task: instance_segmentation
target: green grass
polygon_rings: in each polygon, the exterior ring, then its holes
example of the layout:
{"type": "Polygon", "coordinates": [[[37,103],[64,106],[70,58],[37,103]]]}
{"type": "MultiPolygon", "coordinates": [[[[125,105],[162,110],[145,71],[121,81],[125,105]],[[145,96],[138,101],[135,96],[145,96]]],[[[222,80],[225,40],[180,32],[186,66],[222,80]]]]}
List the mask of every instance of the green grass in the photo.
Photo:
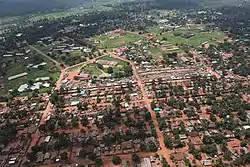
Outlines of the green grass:
{"type": "Polygon", "coordinates": [[[150,46],[149,51],[153,57],[153,58],[157,58],[162,56],[162,49],[161,51],[160,47],[151,47],[150,46]]]}
{"type": "Polygon", "coordinates": [[[170,31],[161,35],[160,37],[166,37],[168,41],[169,42],[175,44],[185,44],[194,46],[198,46],[202,44],[203,43],[208,41],[208,43],[211,39],[218,40],[222,40],[224,39],[224,35],[223,33],[218,31],[210,32],[202,32],[198,30],[190,30],[183,28],[172,31],[170,31]],[[194,34],[196,35],[192,37],[185,39],[187,38],[183,38],[180,36],[174,36],[175,31],[177,33],[184,33],[189,32],[194,34]]]}
{"type": "Polygon", "coordinates": [[[155,34],[158,34],[162,32],[162,30],[158,27],[154,27],[147,29],[147,32],[155,34]]]}
{"type": "Polygon", "coordinates": [[[102,74],[102,71],[98,69],[97,64],[96,63],[93,63],[89,64],[85,67],[84,67],[82,71],[86,71],[85,72],[95,76],[98,76],[102,74]]]}
{"type": "MultiPolygon", "coordinates": [[[[107,69],[109,68],[98,69],[97,63],[93,63],[89,64],[80,71],[85,72],[95,76],[98,76],[104,73],[107,73],[107,69]]],[[[126,66],[128,66],[127,62],[123,61],[122,60],[107,56],[103,56],[105,57],[102,57],[98,60],[104,60],[113,61],[117,62],[117,65],[113,67],[114,74],[116,72],[123,71],[126,66]]]]}
{"type": "Polygon", "coordinates": [[[116,65],[120,65],[124,66],[128,65],[128,63],[119,59],[114,58],[109,56],[104,56],[99,59],[100,60],[104,60],[115,61],[119,64],[116,65]]]}
{"type": "Polygon", "coordinates": [[[67,71],[71,72],[78,69],[82,66],[84,65],[82,64],[75,66],[67,69],[67,71]]]}
{"type": "MultiPolygon", "coordinates": [[[[113,71],[116,72],[123,71],[123,70],[127,65],[128,67],[128,63],[119,59],[113,58],[114,57],[105,56],[99,59],[102,60],[114,61],[118,63],[114,68],[113,66],[113,71]]],[[[103,71],[107,73],[107,68],[104,68],[103,71]]]]}
{"type": "Polygon", "coordinates": [[[47,45],[47,47],[43,45],[39,44],[35,45],[32,46],[38,49],[46,54],[48,52],[49,52],[50,49],[47,45]]]}
{"type": "Polygon", "coordinates": [[[84,55],[83,54],[81,51],[77,50],[78,51],[74,51],[70,53],[70,56],[77,57],[84,55]]]}
{"type": "Polygon", "coordinates": [[[106,36],[101,36],[95,37],[95,39],[101,41],[102,45],[98,47],[101,48],[115,48],[126,45],[127,44],[135,42],[141,39],[142,39],[142,37],[138,35],[134,34],[129,34],[129,33],[127,34],[123,34],[125,35],[115,37],[114,39],[110,39],[110,37],[106,36]]]}
{"type": "Polygon", "coordinates": [[[13,64],[7,68],[6,75],[4,78],[4,84],[5,92],[8,92],[9,89],[18,89],[21,84],[29,83],[28,82],[28,80],[33,80],[33,81],[38,77],[44,77],[46,76],[51,77],[54,82],[57,81],[58,77],[60,73],[58,69],[54,65],[54,64],[44,57],[39,55],[39,56],[42,60],[43,61],[47,63],[42,70],[29,68],[31,69],[27,70],[29,69],[26,67],[28,64],[37,64],[33,58],[34,55],[32,53],[28,55],[31,58],[21,60],[17,63],[13,64]],[[22,73],[24,72],[26,72],[29,74],[25,77],[23,77],[8,81],[8,77],[22,73]],[[54,68],[50,70],[51,67],[53,67],[54,68]]]}

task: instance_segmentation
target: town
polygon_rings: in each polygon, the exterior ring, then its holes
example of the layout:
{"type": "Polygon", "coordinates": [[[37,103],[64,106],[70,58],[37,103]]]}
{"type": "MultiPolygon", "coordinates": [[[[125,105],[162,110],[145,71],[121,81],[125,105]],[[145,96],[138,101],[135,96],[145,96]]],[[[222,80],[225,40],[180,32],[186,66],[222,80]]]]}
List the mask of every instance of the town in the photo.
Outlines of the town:
{"type": "MultiPolygon", "coordinates": [[[[1,69],[0,76],[0,120],[1,124],[0,135],[1,147],[0,166],[6,167],[13,166],[41,166],[45,167],[58,166],[103,166],[107,167],[116,166],[166,167],[205,166],[250,166],[250,77],[249,36],[247,27],[244,34],[236,30],[243,29],[241,25],[248,26],[241,17],[247,18],[247,10],[243,9],[235,18],[236,26],[227,10],[193,9],[181,10],[159,9],[153,4],[144,4],[132,2],[120,5],[121,12],[115,11],[104,11],[80,16],[70,16],[60,20],[45,20],[13,30],[8,28],[0,36],[1,69]]],[[[242,7],[235,7],[235,13],[242,7]]]]}

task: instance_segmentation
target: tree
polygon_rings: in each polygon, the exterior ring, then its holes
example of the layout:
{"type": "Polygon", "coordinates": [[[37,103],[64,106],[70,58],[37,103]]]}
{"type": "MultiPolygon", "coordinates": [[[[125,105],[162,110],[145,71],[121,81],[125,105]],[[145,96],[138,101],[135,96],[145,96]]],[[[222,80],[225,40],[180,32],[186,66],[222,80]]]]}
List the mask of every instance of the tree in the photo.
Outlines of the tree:
{"type": "Polygon", "coordinates": [[[100,69],[103,69],[103,65],[99,63],[97,63],[97,67],[100,69]]]}
{"type": "Polygon", "coordinates": [[[162,159],[162,167],[170,167],[170,166],[164,157],[162,159]]]}
{"type": "Polygon", "coordinates": [[[51,103],[55,105],[55,103],[56,105],[59,100],[59,96],[57,92],[55,90],[51,96],[51,103]]]}
{"type": "Polygon", "coordinates": [[[133,153],[132,156],[132,160],[136,163],[140,163],[140,157],[135,153],[133,153]]]}
{"type": "Polygon", "coordinates": [[[32,80],[28,80],[28,85],[30,85],[30,86],[34,84],[34,81],[32,80]]]}
{"type": "Polygon", "coordinates": [[[216,118],[214,114],[212,113],[210,113],[210,119],[212,122],[216,122],[216,118]]]}
{"type": "Polygon", "coordinates": [[[68,153],[66,152],[64,152],[60,154],[61,159],[63,160],[67,160],[68,158],[68,153]]]}
{"type": "Polygon", "coordinates": [[[113,155],[112,161],[114,165],[119,165],[121,162],[121,158],[120,157],[115,155],[114,157],[113,155]]]}
{"type": "Polygon", "coordinates": [[[35,162],[37,159],[35,152],[29,152],[31,153],[27,153],[27,158],[28,158],[30,162],[35,162]]]}
{"type": "Polygon", "coordinates": [[[224,153],[224,159],[227,160],[231,160],[231,152],[227,149],[224,153]]]}
{"type": "Polygon", "coordinates": [[[112,74],[114,72],[112,67],[108,67],[107,69],[107,73],[110,74],[112,74]]]}
{"type": "Polygon", "coordinates": [[[82,103],[80,101],[77,105],[77,108],[80,110],[82,110],[82,103]]]}
{"type": "Polygon", "coordinates": [[[248,141],[246,140],[242,140],[240,144],[242,148],[243,147],[246,147],[248,143],[248,141]]]}
{"type": "Polygon", "coordinates": [[[85,127],[89,124],[88,119],[86,116],[83,116],[81,120],[81,124],[85,127]]]}
{"type": "Polygon", "coordinates": [[[148,144],[149,150],[152,152],[156,152],[158,149],[157,145],[153,142],[151,140],[148,144]]]}
{"type": "Polygon", "coordinates": [[[125,94],[125,101],[128,102],[130,101],[130,95],[129,94],[125,94]]]}
{"type": "Polygon", "coordinates": [[[216,155],[218,150],[217,149],[216,144],[209,144],[211,145],[207,145],[201,146],[201,148],[202,152],[206,153],[212,156],[216,155]]]}
{"type": "Polygon", "coordinates": [[[245,136],[246,138],[250,138],[250,129],[247,129],[245,132],[245,136]]]}
{"type": "Polygon", "coordinates": [[[223,134],[215,134],[213,137],[213,138],[215,142],[215,143],[219,144],[223,143],[224,140],[225,142],[226,138],[223,134]]]}
{"type": "Polygon", "coordinates": [[[98,167],[101,167],[103,164],[103,162],[101,158],[97,158],[95,161],[95,165],[98,167]]]}
{"type": "Polygon", "coordinates": [[[203,139],[202,140],[204,144],[212,144],[213,142],[212,138],[210,136],[204,135],[203,139]]]}
{"type": "Polygon", "coordinates": [[[150,121],[151,119],[151,113],[150,112],[146,112],[145,115],[145,119],[146,121],[150,121]]]}
{"type": "Polygon", "coordinates": [[[88,102],[84,102],[82,105],[82,106],[84,109],[85,110],[89,109],[88,108],[88,102]]]}
{"type": "Polygon", "coordinates": [[[173,146],[173,142],[170,137],[166,134],[164,134],[164,142],[166,147],[168,148],[172,148],[173,146]]]}
{"type": "Polygon", "coordinates": [[[145,143],[141,143],[140,146],[141,151],[147,151],[147,147],[145,143]]]}
{"type": "Polygon", "coordinates": [[[83,149],[81,149],[79,153],[79,157],[81,158],[85,158],[86,155],[86,151],[83,149]]]}

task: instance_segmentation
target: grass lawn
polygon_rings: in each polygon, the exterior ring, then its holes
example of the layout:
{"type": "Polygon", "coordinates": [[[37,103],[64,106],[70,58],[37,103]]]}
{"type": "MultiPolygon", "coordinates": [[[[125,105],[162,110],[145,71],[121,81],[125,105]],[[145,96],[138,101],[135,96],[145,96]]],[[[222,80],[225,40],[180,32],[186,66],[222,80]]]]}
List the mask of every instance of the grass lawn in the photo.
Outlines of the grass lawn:
{"type": "Polygon", "coordinates": [[[99,59],[100,60],[104,60],[115,61],[119,64],[116,65],[120,65],[124,66],[128,65],[128,63],[119,59],[114,58],[109,56],[104,56],[99,59]]]}
{"type": "Polygon", "coordinates": [[[162,32],[162,30],[158,27],[154,27],[147,29],[147,32],[154,34],[158,34],[162,32]]]}
{"type": "Polygon", "coordinates": [[[174,52],[178,53],[182,53],[183,51],[180,49],[168,51],[169,50],[163,50],[159,47],[149,47],[149,51],[151,54],[153,58],[158,58],[163,56],[163,53],[170,53],[174,52]]]}
{"type": "Polygon", "coordinates": [[[198,46],[202,44],[203,43],[208,41],[208,43],[211,39],[218,40],[222,40],[224,39],[224,35],[223,33],[218,31],[210,32],[202,32],[198,30],[190,30],[183,28],[181,28],[174,31],[170,31],[161,35],[160,37],[165,37],[169,40],[167,41],[174,44],[185,44],[194,46],[198,46]],[[180,36],[174,36],[174,33],[185,33],[188,32],[195,34],[195,36],[188,38],[184,38],[180,36]]]}
{"type": "Polygon", "coordinates": [[[153,57],[153,58],[157,58],[162,56],[162,49],[161,51],[160,47],[151,47],[150,46],[149,51],[153,57]]]}
{"type": "Polygon", "coordinates": [[[123,46],[130,43],[131,42],[135,42],[141,39],[142,39],[142,37],[138,35],[134,34],[128,34],[130,33],[123,35],[122,36],[118,36],[112,39],[109,38],[111,37],[105,36],[101,36],[95,37],[95,39],[100,41],[102,42],[101,46],[98,47],[101,48],[114,48],[118,47],[123,46]]]}
{"type": "MultiPolygon", "coordinates": [[[[123,70],[127,65],[128,67],[128,63],[119,59],[113,58],[114,57],[105,56],[99,59],[102,60],[114,61],[118,63],[114,68],[113,66],[113,71],[116,72],[123,71],[123,70]]],[[[107,72],[107,68],[104,68],[103,71],[106,72],[107,72]]]]}
{"type": "Polygon", "coordinates": [[[80,67],[84,65],[82,64],[75,66],[67,69],[68,72],[71,72],[76,70],[80,68],[82,68],[80,67]]]}
{"type": "Polygon", "coordinates": [[[55,59],[59,61],[59,62],[63,62],[68,65],[71,66],[82,62],[81,60],[81,56],[82,56],[85,54],[81,52],[82,51],[76,50],[74,51],[73,51],[67,54],[67,53],[58,54],[55,59]]]}
{"type": "Polygon", "coordinates": [[[83,54],[81,51],[77,50],[72,52],[71,51],[70,56],[77,57],[84,55],[83,54]]]}
{"type": "Polygon", "coordinates": [[[34,45],[32,46],[38,49],[46,54],[48,51],[49,53],[50,47],[47,47],[43,45],[37,44],[38,45],[34,45]]]}
{"type": "MultiPolygon", "coordinates": [[[[104,73],[107,73],[107,69],[109,68],[98,69],[97,63],[93,63],[89,64],[80,71],[88,73],[92,75],[98,76],[104,73]]],[[[114,57],[105,56],[103,57],[102,57],[98,60],[104,60],[113,61],[117,62],[117,65],[113,67],[114,74],[116,72],[123,71],[123,70],[127,65],[128,67],[128,63],[119,59],[113,58],[114,57]]]]}
{"type": "Polygon", "coordinates": [[[81,70],[84,71],[85,71],[85,72],[95,76],[98,76],[102,74],[102,71],[99,69],[98,68],[96,63],[93,63],[89,64],[81,70]]]}

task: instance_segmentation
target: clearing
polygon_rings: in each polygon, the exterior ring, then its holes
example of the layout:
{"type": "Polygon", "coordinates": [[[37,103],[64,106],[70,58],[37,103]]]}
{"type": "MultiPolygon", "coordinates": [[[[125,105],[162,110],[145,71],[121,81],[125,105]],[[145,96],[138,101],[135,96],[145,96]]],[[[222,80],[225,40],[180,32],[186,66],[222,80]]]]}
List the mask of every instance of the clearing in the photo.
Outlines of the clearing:
{"type": "Polygon", "coordinates": [[[99,48],[106,49],[111,48],[115,48],[126,45],[127,44],[135,42],[140,40],[143,38],[140,35],[127,33],[114,32],[110,32],[110,33],[106,35],[102,35],[94,37],[94,38],[96,41],[100,41],[101,44],[97,47],[99,48]]]}

